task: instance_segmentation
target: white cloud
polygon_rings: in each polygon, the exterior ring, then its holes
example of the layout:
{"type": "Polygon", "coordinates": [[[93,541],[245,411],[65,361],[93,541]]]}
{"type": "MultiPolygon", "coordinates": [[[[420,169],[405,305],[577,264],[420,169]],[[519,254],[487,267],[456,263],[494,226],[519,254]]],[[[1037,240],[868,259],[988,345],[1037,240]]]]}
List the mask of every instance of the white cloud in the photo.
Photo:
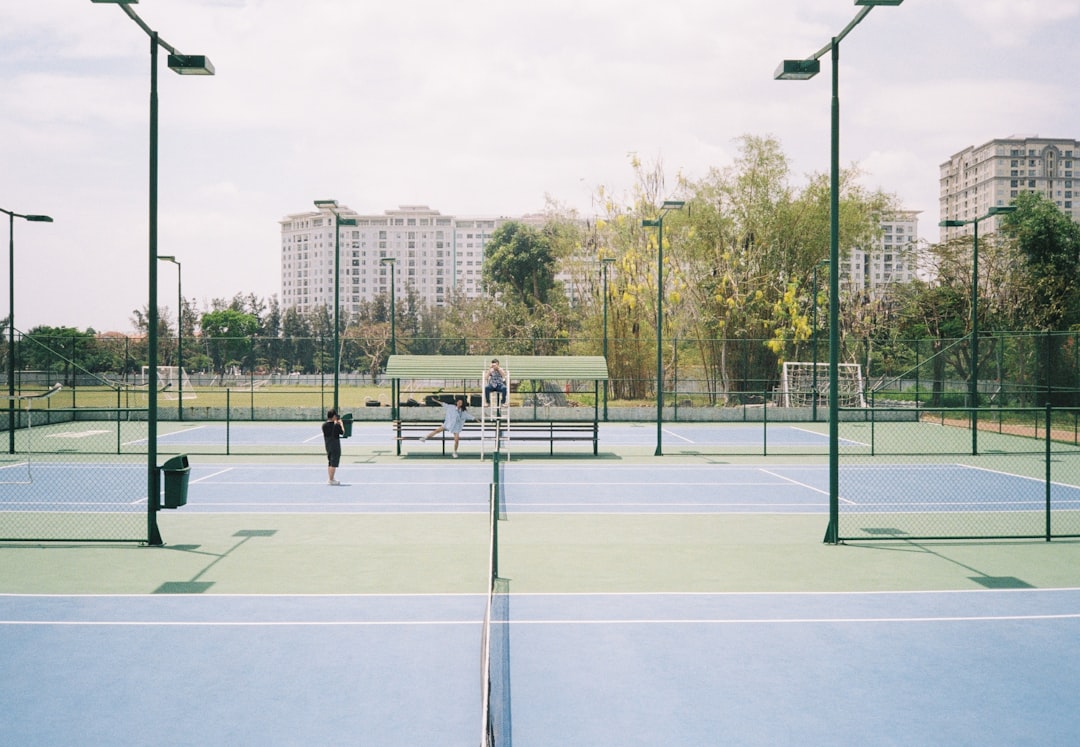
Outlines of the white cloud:
{"type": "MultiPolygon", "coordinates": [[[[147,0],[133,7],[165,40],[187,53],[208,55],[219,71],[213,78],[178,77],[159,64],[161,252],[181,257],[186,294],[199,299],[278,292],[278,220],[326,196],[371,213],[409,203],[427,204],[445,213],[511,215],[540,210],[547,196],[588,214],[597,187],[622,196],[633,183],[627,152],[664,163],[672,189],[679,172],[695,177],[728,164],[741,134],[778,136],[797,175],[828,170],[829,61],[818,78],[803,84],[772,81],[772,72],[782,59],[809,56],[855,16],[852,0],[731,0],[676,0],[664,6],[642,0],[549,0],[543,3],[414,0],[376,4],[342,0],[147,0]]],[[[123,330],[146,297],[149,44],[146,37],[117,6],[63,0],[0,4],[0,164],[0,207],[55,215],[54,225],[17,226],[17,317],[21,324],[70,324],[123,330]],[[38,293],[32,281],[48,277],[49,294],[38,293]]],[[[1077,138],[1077,96],[1069,64],[1080,27],[1079,0],[908,1],[898,8],[876,9],[846,42],[842,74],[843,162],[860,161],[870,184],[895,192],[915,209],[936,210],[938,165],[961,148],[1018,131],[1077,138]]]]}

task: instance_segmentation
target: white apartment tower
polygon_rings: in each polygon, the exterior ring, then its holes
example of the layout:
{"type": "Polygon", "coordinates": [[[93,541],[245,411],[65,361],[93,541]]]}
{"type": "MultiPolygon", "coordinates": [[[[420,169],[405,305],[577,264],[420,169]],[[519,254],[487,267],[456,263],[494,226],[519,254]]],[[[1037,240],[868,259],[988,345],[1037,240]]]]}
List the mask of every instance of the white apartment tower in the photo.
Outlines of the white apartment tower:
{"type": "MultiPolygon", "coordinates": [[[[940,166],[940,216],[942,220],[971,220],[987,215],[989,207],[1007,205],[1023,191],[1041,193],[1075,221],[1080,221],[1080,207],[1074,197],[1074,181],[1080,177],[1080,141],[1032,136],[1015,135],[1004,139],[996,139],[977,147],[969,147],[953,156],[940,166]]],[[[972,232],[973,226],[942,228],[941,241],[972,232]]],[[[979,223],[980,234],[997,231],[996,216],[979,223]]]]}
{"type": "MultiPolygon", "coordinates": [[[[339,225],[339,296],[342,308],[348,312],[357,312],[360,303],[390,292],[390,267],[396,272],[395,291],[399,299],[411,287],[424,305],[442,306],[448,303],[456,290],[471,298],[479,294],[484,247],[494,230],[508,219],[457,218],[443,215],[427,206],[407,205],[375,215],[361,215],[342,205],[336,205],[337,215],[357,225],[339,225]],[[381,262],[385,258],[395,259],[393,264],[381,262]]],[[[324,207],[317,210],[289,215],[281,222],[281,299],[283,308],[294,307],[305,313],[321,306],[333,307],[335,266],[334,208],[324,207]]]]}
{"type": "Polygon", "coordinates": [[[893,284],[913,281],[917,276],[919,255],[918,234],[918,211],[900,210],[881,216],[880,222],[881,233],[871,246],[852,249],[846,258],[841,259],[841,286],[851,293],[866,293],[871,296],[880,296],[893,284]]]}

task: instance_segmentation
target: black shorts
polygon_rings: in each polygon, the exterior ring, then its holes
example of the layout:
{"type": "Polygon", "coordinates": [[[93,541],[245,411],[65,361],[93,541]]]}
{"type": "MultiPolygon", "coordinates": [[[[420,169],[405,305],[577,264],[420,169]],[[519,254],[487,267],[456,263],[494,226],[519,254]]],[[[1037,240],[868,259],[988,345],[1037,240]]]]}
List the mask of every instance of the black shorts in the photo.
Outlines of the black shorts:
{"type": "Polygon", "coordinates": [[[341,447],[340,440],[336,439],[326,442],[326,450],[328,458],[328,466],[336,468],[339,466],[341,455],[341,447]]]}

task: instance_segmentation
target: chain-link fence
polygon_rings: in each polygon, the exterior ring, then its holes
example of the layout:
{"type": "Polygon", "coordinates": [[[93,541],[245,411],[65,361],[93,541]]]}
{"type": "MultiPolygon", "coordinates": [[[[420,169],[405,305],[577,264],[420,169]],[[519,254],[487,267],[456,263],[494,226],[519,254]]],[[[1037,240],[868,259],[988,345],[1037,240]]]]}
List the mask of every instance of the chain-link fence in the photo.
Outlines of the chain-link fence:
{"type": "Polygon", "coordinates": [[[19,410],[19,428],[7,428],[4,434],[5,449],[0,454],[0,539],[7,541],[147,541],[148,525],[145,410],[134,420],[129,417],[138,414],[119,410],[67,410],[55,408],[48,410],[19,410]]]}
{"type": "Polygon", "coordinates": [[[1074,408],[1047,408],[998,408],[978,410],[971,408],[920,409],[917,421],[881,421],[876,410],[845,411],[846,416],[861,414],[862,420],[840,424],[839,540],[900,539],[1043,538],[1080,536],[1080,446],[1076,437],[1080,411],[1074,408]]]}

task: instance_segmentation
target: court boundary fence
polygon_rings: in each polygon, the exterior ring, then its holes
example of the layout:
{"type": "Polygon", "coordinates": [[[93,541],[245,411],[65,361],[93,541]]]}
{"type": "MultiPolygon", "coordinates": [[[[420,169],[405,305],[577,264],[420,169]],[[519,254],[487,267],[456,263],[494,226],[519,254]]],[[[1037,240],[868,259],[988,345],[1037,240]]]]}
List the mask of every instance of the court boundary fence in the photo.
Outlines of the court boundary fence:
{"type": "Polygon", "coordinates": [[[1047,405],[1043,408],[927,408],[920,411],[918,423],[907,431],[892,427],[882,433],[875,409],[845,409],[846,415],[862,415],[861,430],[840,431],[846,442],[839,450],[840,477],[837,513],[836,542],[865,541],[1055,539],[1080,537],[1080,446],[1076,443],[1080,425],[1080,409],[1047,405]],[[875,477],[853,492],[845,492],[845,481],[862,468],[871,468],[875,477]],[[909,474],[913,466],[924,468],[924,474],[916,479],[909,474]]]}

